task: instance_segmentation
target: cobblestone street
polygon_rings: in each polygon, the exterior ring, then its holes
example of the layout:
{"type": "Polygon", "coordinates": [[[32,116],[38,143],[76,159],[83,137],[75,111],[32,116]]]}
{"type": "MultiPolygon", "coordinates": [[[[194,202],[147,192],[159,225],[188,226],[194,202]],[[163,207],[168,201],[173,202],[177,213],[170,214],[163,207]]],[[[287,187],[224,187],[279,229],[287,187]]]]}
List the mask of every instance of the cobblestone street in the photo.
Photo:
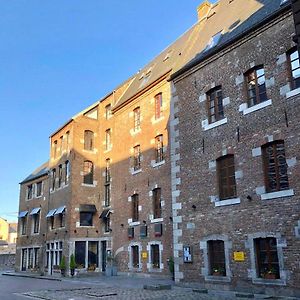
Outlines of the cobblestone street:
{"type": "MultiPolygon", "coordinates": [[[[84,289],[72,290],[61,290],[43,291],[24,293],[23,295],[38,299],[53,300],[69,300],[102,299],[112,299],[117,300],[121,299],[125,300],[134,299],[148,300],[153,299],[159,300],[178,299],[192,300],[197,299],[221,299],[218,297],[214,297],[210,295],[205,294],[201,294],[188,289],[178,288],[174,288],[171,290],[164,290],[154,291],[139,289],[127,289],[105,288],[98,289],[92,288],[82,288],[84,289]]],[[[222,299],[231,299],[229,298],[222,297],[222,299]]]]}

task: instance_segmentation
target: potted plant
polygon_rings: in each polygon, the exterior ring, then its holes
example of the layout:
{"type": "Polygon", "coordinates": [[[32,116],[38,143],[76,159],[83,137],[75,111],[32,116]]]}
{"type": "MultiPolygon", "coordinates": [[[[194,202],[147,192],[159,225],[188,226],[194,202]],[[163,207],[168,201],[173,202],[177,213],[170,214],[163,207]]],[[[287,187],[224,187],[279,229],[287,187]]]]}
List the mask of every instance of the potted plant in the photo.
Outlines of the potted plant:
{"type": "Polygon", "coordinates": [[[272,267],[273,268],[266,269],[264,272],[262,277],[266,279],[276,279],[276,275],[277,275],[276,269],[272,267]]]}
{"type": "Polygon", "coordinates": [[[172,276],[172,280],[176,279],[175,278],[174,269],[174,261],[173,257],[170,257],[168,260],[168,264],[169,270],[172,276]]]}
{"type": "Polygon", "coordinates": [[[74,254],[72,253],[70,257],[70,272],[72,277],[74,276],[75,272],[76,265],[75,258],[74,254]]]}
{"type": "Polygon", "coordinates": [[[221,267],[216,266],[216,268],[215,266],[212,270],[212,275],[215,276],[224,276],[224,269],[221,267]]]}
{"type": "Polygon", "coordinates": [[[65,276],[66,264],[65,260],[65,256],[62,256],[59,266],[59,267],[61,271],[61,274],[64,278],[65,276]]]}
{"type": "Polygon", "coordinates": [[[117,275],[117,271],[116,260],[114,256],[110,253],[107,256],[107,264],[105,272],[106,277],[107,276],[115,276],[117,275]]]}

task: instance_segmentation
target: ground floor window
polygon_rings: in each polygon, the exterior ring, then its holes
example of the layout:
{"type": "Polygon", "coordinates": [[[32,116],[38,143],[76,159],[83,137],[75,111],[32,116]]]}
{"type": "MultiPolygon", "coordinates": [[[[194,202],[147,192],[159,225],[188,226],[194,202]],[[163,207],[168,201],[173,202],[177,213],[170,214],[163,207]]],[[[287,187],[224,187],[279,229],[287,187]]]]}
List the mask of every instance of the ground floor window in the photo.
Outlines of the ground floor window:
{"type": "Polygon", "coordinates": [[[256,252],[257,276],[266,279],[280,279],[279,266],[276,238],[272,237],[265,238],[258,238],[254,239],[255,250],[256,252]]]}
{"type": "Polygon", "coordinates": [[[209,271],[210,275],[217,276],[226,276],[225,254],[224,240],[210,240],[206,243],[208,243],[208,251],[209,267],[209,271]]]}
{"type": "Polygon", "coordinates": [[[88,243],[88,269],[94,271],[98,266],[98,242],[96,241],[91,241],[89,242],[88,243]]]}
{"type": "Polygon", "coordinates": [[[152,268],[160,268],[160,260],[159,245],[157,244],[152,244],[151,247],[151,253],[150,251],[151,259],[151,264],[152,268]]]}
{"type": "Polygon", "coordinates": [[[79,242],[75,242],[75,260],[78,267],[79,268],[85,268],[85,260],[86,246],[86,242],[84,241],[77,241],[79,242]]]}
{"type": "Polygon", "coordinates": [[[40,258],[39,251],[40,253],[40,248],[38,247],[30,248],[23,248],[21,252],[21,269],[22,271],[26,271],[28,269],[37,269],[39,268],[40,258]]]}
{"type": "Polygon", "coordinates": [[[48,270],[48,274],[52,274],[53,270],[59,270],[59,265],[61,261],[63,254],[63,242],[61,241],[55,241],[51,242],[48,242],[46,245],[46,255],[45,266],[48,270]]]}
{"type": "Polygon", "coordinates": [[[131,249],[132,263],[132,267],[135,268],[139,268],[139,246],[137,245],[133,245],[132,247],[131,245],[131,249]]]}
{"type": "Polygon", "coordinates": [[[97,268],[99,267],[99,242],[97,241],[76,241],[75,244],[75,261],[79,269],[80,268],[88,268],[88,270],[93,271],[97,268]]]}

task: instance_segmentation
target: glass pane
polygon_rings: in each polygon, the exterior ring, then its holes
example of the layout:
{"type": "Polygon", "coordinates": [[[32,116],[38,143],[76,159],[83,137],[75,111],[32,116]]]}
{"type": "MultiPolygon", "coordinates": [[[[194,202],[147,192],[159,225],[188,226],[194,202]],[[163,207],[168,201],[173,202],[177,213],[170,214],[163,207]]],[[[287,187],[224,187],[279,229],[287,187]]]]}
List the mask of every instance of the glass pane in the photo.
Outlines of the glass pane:
{"type": "Polygon", "coordinates": [[[291,61],[296,60],[294,59],[298,59],[299,55],[298,57],[298,51],[297,50],[295,51],[290,55],[291,61]]]}
{"type": "Polygon", "coordinates": [[[81,241],[79,242],[75,242],[75,261],[78,267],[81,268],[85,268],[85,259],[86,247],[86,243],[85,241],[81,241]]]}
{"type": "Polygon", "coordinates": [[[263,76],[264,74],[264,68],[261,68],[256,71],[257,75],[257,77],[263,76]]]}

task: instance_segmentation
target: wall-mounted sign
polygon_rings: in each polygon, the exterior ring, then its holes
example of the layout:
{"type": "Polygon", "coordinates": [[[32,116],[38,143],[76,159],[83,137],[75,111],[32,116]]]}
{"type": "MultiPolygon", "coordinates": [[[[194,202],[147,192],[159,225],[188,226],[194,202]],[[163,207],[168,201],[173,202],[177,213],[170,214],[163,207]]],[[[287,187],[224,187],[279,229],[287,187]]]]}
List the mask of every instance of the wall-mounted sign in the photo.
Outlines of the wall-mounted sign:
{"type": "Polygon", "coordinates": [[[184,263],[191,263],[192,261],[192,253],[191,246],[183,246],[183,259],[184,263]]]}
{"type": "Polygon", "coordinates": [[[234,261],[245,261],[245,253],[242,251],[236,251],[233,253],[233,257],[234,261]]]}
{"type": "Polygon", "coordinates": [[[142,252],[141,256],[142,254],[142,259],[147,259],[148,257],[148,252],[146,251],[142,251],[142,252]]]}

